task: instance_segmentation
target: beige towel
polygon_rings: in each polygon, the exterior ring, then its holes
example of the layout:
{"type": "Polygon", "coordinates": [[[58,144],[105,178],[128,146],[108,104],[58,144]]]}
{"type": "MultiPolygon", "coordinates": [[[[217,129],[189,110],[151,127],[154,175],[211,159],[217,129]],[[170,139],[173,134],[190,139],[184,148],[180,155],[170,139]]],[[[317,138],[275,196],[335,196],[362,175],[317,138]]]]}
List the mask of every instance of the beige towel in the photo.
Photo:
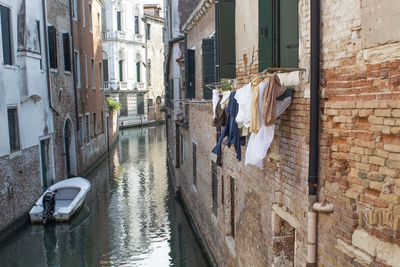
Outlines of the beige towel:
{"type": "Polygon", "coordinates": [[[270,126],[274,124],[275,123],[276,103],[276,98],[283,94],[284,93],[286,88],[281,85],[280,80],[277,74],[275,73],[274,73],[269,80],[263,93],[262,100],[263,100],[263,104],[262,113],[264,120],[264,125],[266,126],[270,126]]]}

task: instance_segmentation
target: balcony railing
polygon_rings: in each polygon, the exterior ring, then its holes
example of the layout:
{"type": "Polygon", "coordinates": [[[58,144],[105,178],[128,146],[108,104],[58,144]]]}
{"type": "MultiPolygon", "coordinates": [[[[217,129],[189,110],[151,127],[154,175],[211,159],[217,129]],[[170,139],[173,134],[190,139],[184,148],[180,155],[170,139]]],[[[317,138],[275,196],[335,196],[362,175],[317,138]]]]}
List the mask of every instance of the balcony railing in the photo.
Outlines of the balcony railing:
{"type": "Polygon", "coordinates": [[[119,88],[122,89],[127,89],[127,82],[119,82],[119,88]]]}
{"type": "Polygon", "coordinates": [[[138,90],[143,90],[144,88],[144,83],[142,82],[137,82],[136,86],[138,90]]]}
{"type": "Polygon", "coordinates": [[[121,31],[116,31],[112,32],[108,31],[109,32],[103,32],[102,35],[102,39],[107,41],[108,39],[109,41],[116,40],[121,40],[132,41],[140,43],[143,43],[144,41],[144,36],[140,34],[130,33],[125,32],[121,31]]]}

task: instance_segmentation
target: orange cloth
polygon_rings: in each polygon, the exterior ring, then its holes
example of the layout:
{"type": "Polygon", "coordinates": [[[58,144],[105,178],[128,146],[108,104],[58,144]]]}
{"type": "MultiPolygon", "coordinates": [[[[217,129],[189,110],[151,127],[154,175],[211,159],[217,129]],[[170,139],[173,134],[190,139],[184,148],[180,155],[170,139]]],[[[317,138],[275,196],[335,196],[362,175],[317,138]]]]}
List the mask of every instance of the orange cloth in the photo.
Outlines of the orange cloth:
{"type": "Polygon", "coordinates": [[[269,126],[273,125],[275,121],[276,105],[276,98],[283,94],[284,93],[286,88],[281,85],[280,80],[277,74],[275,73],[274,73],[269,80],[263,93],[262,100],[263,100],[263,104],[262,113],[264,120],[264,124],[265,126],[269,126]]]}

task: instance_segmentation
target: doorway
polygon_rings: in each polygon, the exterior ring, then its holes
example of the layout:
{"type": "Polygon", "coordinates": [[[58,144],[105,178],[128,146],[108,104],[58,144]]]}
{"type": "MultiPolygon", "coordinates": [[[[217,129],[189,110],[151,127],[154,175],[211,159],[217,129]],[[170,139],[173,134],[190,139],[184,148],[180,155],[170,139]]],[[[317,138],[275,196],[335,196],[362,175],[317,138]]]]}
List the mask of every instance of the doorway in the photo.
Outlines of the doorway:
{"type": "Polygon", "coordinates": [[[64,144],[65,166],[65,170],[66,178],[74,177],[77,175],[76,160],[75,139],[74,129],[73,126],[71,119],[67,118],[65,122],[64,129],[64,144]]]}

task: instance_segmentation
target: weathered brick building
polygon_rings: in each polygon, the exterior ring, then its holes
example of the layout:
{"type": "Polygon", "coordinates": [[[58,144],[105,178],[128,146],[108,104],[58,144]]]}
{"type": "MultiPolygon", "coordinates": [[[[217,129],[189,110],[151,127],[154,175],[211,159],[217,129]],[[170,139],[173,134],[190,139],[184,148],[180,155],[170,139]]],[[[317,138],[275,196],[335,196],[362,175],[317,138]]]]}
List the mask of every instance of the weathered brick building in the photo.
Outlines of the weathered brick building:
{"type": "Polygon", "coordinates": [[[400,78],[400,38],[395,28],[399,4],[389,1],[379,4],[375,1],[296,1],[242,0],[226,1],[203,0],[199,3],[184,25],[186,58],[171,58],[171,62],[184,60],[186,65],[185,79],[170,99],[171,103],[180,102],[180,110],[170,104],[167,115],[169,164],[175,189],[179,192],[196,227],[217,264],[224,266],[351,266],[399,266],[400,200],[398,118],[400,78]],[[275,121],[275,137],[261,169],[237,160],[235,150],[222,145],[221,162],[211,151],[215,145],[217,130],[212,126],[213,112],[205,77],[209,75],[204,60],[210,52],[205,46],[214,37],[215,73],[214,79],[234,79],[234,87],[238,89],[252,80],[257,73],[267,68],[272,72],[277,70],[283,85],[294,88],[291,106],[275,121]],[[227,50],[227,40],[233,37],[234,56],[227,50]],[[184,118],[177,121],[177,113],[183,113],[184,118]],[[333,204],[333,212],[324,204],[333,204]],[[232,60],[235,73],[231,73],[232,60]],[[312,134],[316,128],[317,138],[312,134]],[[233,24],[228,17],[234,18],[233,24]]]}

